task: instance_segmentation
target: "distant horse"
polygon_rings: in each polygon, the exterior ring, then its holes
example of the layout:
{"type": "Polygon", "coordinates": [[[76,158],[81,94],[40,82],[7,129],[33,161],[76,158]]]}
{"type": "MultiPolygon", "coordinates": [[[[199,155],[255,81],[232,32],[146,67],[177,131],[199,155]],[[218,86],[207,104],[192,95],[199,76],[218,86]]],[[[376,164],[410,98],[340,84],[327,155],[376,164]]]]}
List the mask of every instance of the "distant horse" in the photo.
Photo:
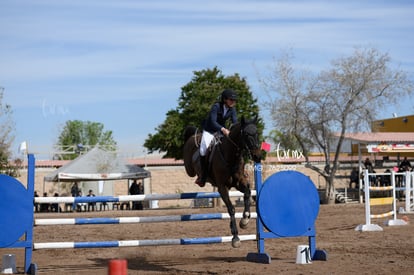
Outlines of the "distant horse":
{"type": "MultiPolygon", "coordinates": [[[[235,209],[229,197],[229,190],[233,187],[244,194],[244,206],[243,217],[240,221],[240,227],[244,229],[248,225],[250,217],[250,201],[251,195],[250,184],[244,171],[244,155],[257,162],[261,161],[261,152],[259,145],[257,126],[257,117],[252,120],[246,120],[242,118],[241,122],[235,124],[231,127],[229,136],[213,140],[217,144],[212,147],[207,156],[208,162],[208,176],[207,181],[218,188],[218,191],[227,208],[230,218],[230,225],[232,236],[232,246],[236,248],[240,246],[240,242],[235,216],[235,209]]],[[[184,163],[187,174],[191,177],[201,174],[201,168],[199,158],[199,147],[201,139],[201,133],[197,133],[197,127],[189,126],[185,129],[184,136],[185,140],[184,149],[184,163]]]]}

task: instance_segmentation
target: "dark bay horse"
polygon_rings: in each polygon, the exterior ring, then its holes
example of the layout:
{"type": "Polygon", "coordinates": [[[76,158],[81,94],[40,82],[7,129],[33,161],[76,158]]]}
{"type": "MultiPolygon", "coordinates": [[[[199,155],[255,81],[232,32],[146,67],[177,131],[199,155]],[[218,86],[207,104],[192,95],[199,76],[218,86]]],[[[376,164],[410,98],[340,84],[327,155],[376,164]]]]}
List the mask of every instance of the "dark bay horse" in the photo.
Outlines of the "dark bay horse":
{"type": "MultiPolygon", "coordinates": [[[[207,155],[209,169],[207,181],[217,188],[227,208],[230,218],[230,225],[232,236],[232,246],[236,248],[240,246],[240,241],[235,216],[235,209],[229,197],[229,190],[234,187],[244,194],[244,206],[243,217],[239,224],[241,228],[246,228],[249,222],[250,216],[250,201],[251,195],[250,184],[244,171],[244,156],[247,155],[256,162],[260,162],[261,158],[261,151],[259,145],[257,126],[257,117],[252,120],[246,120],[242,118],[241,122],[235,124],[231,127],[229,136],[216,140],[216,144],[207,155]]],[[[199,175],[201,171],[199,159],[199,147],[201,139],[201,133],[197,133],[197,127],[189,126],[185,129],[184,136],[185,140],[184,149],[184,163],[187,174],[192,177],[199,175]]]]}

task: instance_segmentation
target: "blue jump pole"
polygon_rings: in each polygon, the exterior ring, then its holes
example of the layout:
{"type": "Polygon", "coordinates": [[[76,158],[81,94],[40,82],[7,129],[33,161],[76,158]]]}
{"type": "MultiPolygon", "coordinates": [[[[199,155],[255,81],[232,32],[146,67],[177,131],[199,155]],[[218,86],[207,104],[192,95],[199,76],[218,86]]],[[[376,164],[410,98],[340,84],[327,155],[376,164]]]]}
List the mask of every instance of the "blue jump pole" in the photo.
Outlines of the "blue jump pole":
{"type": "MultiPolygon", "coordinates": [[[[135,195],[128,195],[116,197],[112,196],[101,196],[89,197],[85,196],[81,197],[36,197],[35,200],[36,203],[83,203],[106,202],[119,202],[140,201],[163,200],[195,199],[216,198],[220,198],[220,194],[217,192],[196,192],[192,193],[168,194],[157,194],[135,195]]],[[[242,197],[243,193],[236,191],[230,191],[229,194],[230,197],[242,197]]],[[[253,197],[256,193],[255,190],[252,190],[253,197]]]]}
{"type": "MultiPolygon", "coordinates": [[[[35,219],[34,224],[36,226],[43,225],[76,225],[99,224],[115,224],[138,223],[145,223],[168,222],[192,221],[211,220],[229,219],[230,217],[228,213],[205,213],[203,214],[173,215],[167,216],[160,216],[138,217],[121,217],[113,218],[109,217],[97,218],[73,218],[51,219],[35,219]]],[[[236,213],[235,216],[237,218],[243,218],[243,213],[236,213]]],[[[251,213],[251,218],[256,218],[258,214],[254,213],[251,213]]]]}
{"type": "MultiPolygon", "coordinates": [[[[170,239],[148,240],[134,240],[112,241],[84,242],[60,242],[38,243],[34,243],[34,250],[47,249],[64,249],[71,248],[75,249],[80,248],[97,248],[120,247],[130,247],[145,246],[180,245],[210,244],[217,243],[224,243],[232,241],[233,236],[225,236],[221,237],[215,237],[193,238],[170,239]]],[[[257,235],[253,234],[251,235],[240,235],[240,241],[255,240],[257,235]]]]}

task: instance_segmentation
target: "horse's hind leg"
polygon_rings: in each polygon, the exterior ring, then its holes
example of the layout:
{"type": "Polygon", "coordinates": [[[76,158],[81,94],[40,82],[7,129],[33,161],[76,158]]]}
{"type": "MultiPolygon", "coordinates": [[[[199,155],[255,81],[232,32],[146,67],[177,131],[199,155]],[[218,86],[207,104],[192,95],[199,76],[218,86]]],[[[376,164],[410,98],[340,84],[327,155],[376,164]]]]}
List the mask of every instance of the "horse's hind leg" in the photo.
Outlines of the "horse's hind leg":
{"type": "Polygon", "coordinates": [[[230,226],[231,232],[233,236],[232,241],[232,245],[235,249],[236,248],[240,247],[240,240],[238,236],[238,232],[237,225],[235,217],[235,209],[231,201],[230,200],[228,189],[225,187],[219,187],[218,192],[219,190],[220,195],[226,206],[230,217],[230,226]]]}

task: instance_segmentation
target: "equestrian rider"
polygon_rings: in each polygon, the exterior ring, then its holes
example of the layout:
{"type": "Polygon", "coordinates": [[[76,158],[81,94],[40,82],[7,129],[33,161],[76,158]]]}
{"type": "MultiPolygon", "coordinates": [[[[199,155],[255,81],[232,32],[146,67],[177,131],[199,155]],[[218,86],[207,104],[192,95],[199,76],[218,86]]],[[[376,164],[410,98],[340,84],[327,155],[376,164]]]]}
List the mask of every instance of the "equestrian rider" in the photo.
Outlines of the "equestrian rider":
{"type": "Polygon", "coordinates": [[[225,89],[221,95],[221,101],[216,103],[212,106],[210,111],[206,119],[203,124],[203,130],[201,142],[200,147],[200,155],[201,175],[197,178],[196,182],[200,187],[204,187],[206,182],[208,171],[208,166],[207,162],[206,157],[207,150],[211,143],[214,137],[214,133],[220,133],[223,135],[228,136],[230,132],[225,126],[227,120],[231,120],[232,124],[237,123],[237,116],[235,106],[237,95],[232,89],[225,89]]]}

